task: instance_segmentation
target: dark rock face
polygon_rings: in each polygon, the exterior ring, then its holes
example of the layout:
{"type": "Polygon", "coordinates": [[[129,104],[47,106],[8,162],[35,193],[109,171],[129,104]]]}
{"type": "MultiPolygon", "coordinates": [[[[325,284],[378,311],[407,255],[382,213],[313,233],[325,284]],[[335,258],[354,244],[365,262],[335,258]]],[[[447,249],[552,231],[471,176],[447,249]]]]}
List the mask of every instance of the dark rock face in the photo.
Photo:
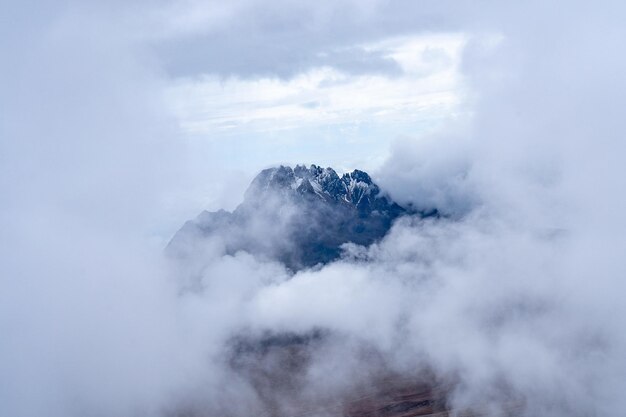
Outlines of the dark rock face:
{"type": "Polygon", "coordinates": [[[299,165],[294,168],[283,166],[264,170],[254,179],[245,194],[243,202],[232,213],[221,210],[217,212],[203,212],[195,220],[189,221],[177,232],[168,246],[167,253],[184,257],[190,254],[198,241],[217,236],[222,240],[226,253],[246,251],[254,255],[280,261],[293,270],[304,268],[333,261],[341,255],[341,244],[349,242],[367,246],[382,238],[388,231],[396,218],[406,213],[405,209],[381,194],[380,190],[367,173],[357,169],[340,177],[333,169],[312,165],[308,168],[299,165]]]}

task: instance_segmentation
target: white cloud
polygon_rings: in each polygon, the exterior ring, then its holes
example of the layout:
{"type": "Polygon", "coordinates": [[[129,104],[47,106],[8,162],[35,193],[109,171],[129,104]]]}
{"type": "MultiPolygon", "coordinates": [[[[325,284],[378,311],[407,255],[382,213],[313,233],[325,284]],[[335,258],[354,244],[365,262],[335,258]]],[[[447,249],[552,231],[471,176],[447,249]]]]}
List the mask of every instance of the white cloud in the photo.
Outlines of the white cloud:
{"type": "Polygon", "coordinates": [[[350,75],[331,67],[314,68],[287,80],[275,78],[245,79],[231,78],[221,79],[208,76],[178,80],[168,94],[184,131],[213,137],[224,132],[251,133],[262,131],[372,122],[383,123],[408,123],[418,120],[438,121],[461,109],[463,89],[458,70],[462,48],[466,38],[459,34],[444,35],[419,36],[390,39],[374,44],[362,45],[363,50],[379,52],[392,59],[402,68],[402,73],[396,75],[374,74],[350,75]]]}

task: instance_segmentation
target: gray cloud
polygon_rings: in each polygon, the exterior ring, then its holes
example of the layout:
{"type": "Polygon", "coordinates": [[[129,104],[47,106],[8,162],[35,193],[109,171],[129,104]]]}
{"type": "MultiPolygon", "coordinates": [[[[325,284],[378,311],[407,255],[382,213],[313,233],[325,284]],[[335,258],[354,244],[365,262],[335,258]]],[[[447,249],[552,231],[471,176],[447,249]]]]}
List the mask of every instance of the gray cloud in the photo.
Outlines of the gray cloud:
{"type": "MultiPolygon", "coordinates": [[[[380,51],[368,52],[358,47],[344,47],[338,50],[313,47],[309,49],[301,49],[299,36],[291,34],[275,39],[252,38],[244,41],[231,38],[232,34],[228,34],[221,38],[194,38],[190,40],[174,40],[159,48],[159,53],[169,74],[175,77],[194,76],[205,74],[218,74],[224,77],[232,76],[249,77],[267,76],[272,77],[289,78],[313,67],[330,66],[349,74],[378,73],[392,76],[401,73],[401,69],[393,59],[385,57],[380,51]]],[[[328,47],[335,48],[337,44],[331,43],[328,47]]]]}
{"type": "MultiPolygon", "coordinates": [[[[331,66],[351,74],[378,73],[393,75],[399,72],[397,64],[391,59],[381,56],[380,52],[367,52],[355,45],[379,40],[383,38],[433,30],[459,30],[458,16],[467,6],[462,2],[456,4],[454,14],[445,4],[438,2],[373,1],[361,2],[318,2],[314,5],[279,1],[268,4],[262,4],[254,2],[235,2],[231,8],[237,11],[227,15],[223,21],[199,27],[195,30],[171,38],[157,45],[158,53],[170,73],[175,76],[191,76],[203,74],[215,74],[242,77],[273,76],[288,78],[314,67],[331,66]]],[[[212,3],[196,4],[198,10],[211,14],[212,3]]]]}

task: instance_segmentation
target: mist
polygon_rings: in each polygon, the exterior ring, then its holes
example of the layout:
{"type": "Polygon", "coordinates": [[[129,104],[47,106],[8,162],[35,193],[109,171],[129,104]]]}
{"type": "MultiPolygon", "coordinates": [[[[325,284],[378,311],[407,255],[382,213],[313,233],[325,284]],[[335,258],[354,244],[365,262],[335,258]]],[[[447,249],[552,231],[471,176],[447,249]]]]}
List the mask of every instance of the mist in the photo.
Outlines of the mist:
{"type": "MultiPolygon", "coordinates": [[[[620,415],[626,406],[626,329],[624,241],[625,180],[622,102],[626,94],[626,58],[621,54],[625,6],[615,2],[438,3],[378,2],[321,4],[310,26],[298,27],[312,9],[281,3],[236,2],[221,6],[211,2],[140,2],[135,5],[44,1],[0,6],[4,20],[0,50],[6,58],[0,77],[0,224],[3,229],[0,260],[0,414],[10,416],[61,416],[298,415],[305,408],[320,416],[342,415],[338,401],[375,390],[374,384],[390,376],[415,383],[438,383],[445,387],[450,408],[491,415],[556,416],[620,415]],[[280,263],[243,251],[228,253],[223,236],[202,243],[182,267],[162,253],[168,239],[189,214],[203,211],[198,201],[225,207],[243,199],[244,186],[272,155],[260,157],[237,179],[226,162],[207,155],[206,167],[199,169],[192,141],[184,137],[163,93],[173,78],[201,73],[238,78],[268,76],[283,79],[315,66],[335,66],[350,75],[369,71],[397,76],[384,56],[342,60],[331,54],[320,60],[318,52],[405,34],[460,31],[467,37],[461,65],[466,111],[435,132],[397,137],[384,162],[372,172],[374,179],[396,202],[420,209],[438,208],[442,218],[402,217],[383,240],[367,248],[347,243],[340,261],[295,272],[280,263]],[[299,340],[293,365],[281,350],[254,348],[256,340],[299,340]],[[204,181],[212,196],[187,198],[204,181]],[[252,35],[241,35],[245,24],[252,35]]],[[[261,222],[245,232],[266,245],[280,245],[283,228],[261,222]]]]}

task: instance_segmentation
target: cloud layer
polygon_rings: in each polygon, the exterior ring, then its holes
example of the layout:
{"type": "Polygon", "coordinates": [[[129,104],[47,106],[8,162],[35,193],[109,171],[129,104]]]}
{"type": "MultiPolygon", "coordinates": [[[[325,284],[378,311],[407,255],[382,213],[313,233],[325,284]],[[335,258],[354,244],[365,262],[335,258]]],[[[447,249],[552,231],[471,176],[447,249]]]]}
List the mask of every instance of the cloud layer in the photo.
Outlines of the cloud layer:
{"type": "MultiPolygon", "coordinates": [[[[400,2],[326,3],[313,7],[238,1],[228,6],[200,2],[139,3],[135,6],[66,3],[61,5],[42,3],[35,17],[18,5],[3,6],[11,20],[0,47],[12,60],[2,78],[0,139],[2,252],[0,266],[0,374],[0,415],[113,416],[173,414],[188,409],[200,415],[252,415],[264,410],[268,402],[255,377],[232,362],[233,340],[270,334],[326,335],[310,343],[293,402],[279,395],[278,407],[288,416],[297,404],[341,397],[383,370],[418,380],[424,368],[455,383],[450,400],[454,408],[478,407],[495,416],[520,403],[523,416],[618,415],[624,408],[626,330],[619,318],[624,316],[624,227],[623,108],[625,59],[620,55],[624,6],[609,1],[600,4],[488,3],[428,3],[418,6],[400,2]],[[188,158],[161,92],[171,87],[170,73],[205,73],[212,78],[232,74],[259,83],[258,75],[280,77],[281,89],[320,65],[333,67],[354,77],[377,77],[393,85],[393,74],[380,54],[363,52],[361,46],[424,30],[463,31],[468,37],[461,64],[473,115],[427,137],[400,139],[376,176],[398,202],[438,206],[449,218],[432,222],[408,218],[399,222],[382,242],[367,249],[348,245],[345,258],[337,263],[291,275],[279,263],[263,262],[244,252],[225,256],[219,245],[207,244],[197,262],[202,286],[195,292],[180,292],[185,272],[165,262],[152,238],[158,219],[171,215],[172,189],[184,182],[188,158]],[[343,49],[349,53],[323,57],[318,53],[343,49]]],[[[268,373],[280,370],[265,358],[268,373]]],[[[228,201],[239,198],[235,187],[228,201]]]]}

